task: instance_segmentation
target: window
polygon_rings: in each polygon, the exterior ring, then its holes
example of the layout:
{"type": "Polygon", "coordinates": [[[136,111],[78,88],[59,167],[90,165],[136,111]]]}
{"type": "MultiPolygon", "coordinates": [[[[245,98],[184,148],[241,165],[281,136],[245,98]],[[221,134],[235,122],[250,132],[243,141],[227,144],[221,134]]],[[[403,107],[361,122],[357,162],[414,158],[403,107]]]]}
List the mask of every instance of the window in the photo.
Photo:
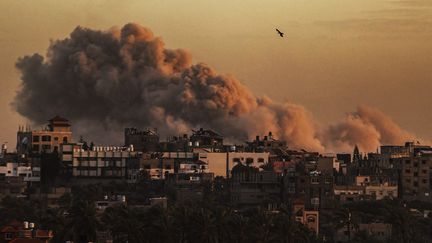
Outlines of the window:
{"type": "Polygon", "coordinates": [[[424,179],[422,180],[423,184],[427,184],[427,179],[424,179]]]}
{"type": "Polygon", "coordinates": [[[40,138],[39,136],[33,136],[33,142],[39,142],[40,138]]]}
{"type": "Polygon", "coordinates": [[[47,151],[51,149],[51,145],[42,145],[42,150],[43,150],[47,151]]]}
{"type": "Polygon", "coordinates": [[[410,173],[411,172],[410,169],[405,169],[405,173],[410,173]]]}
{"type": "Polygon", "coordinates": [[[11,240],[13,237],[13,233],[5,233],[4,239],[7,240],[11,240]]]}
{"type": "Polygon", "coordinates": [[[63,137],[63,143],[68,143],[68,138],[67,137],[63,137]]]}
{"type": "Polygon", "coordinates": [[[54,141],[58,141],[59,140],[58,137],[54,137],[54,141]]]}
{"type": "Polygon", "coordinates": [[[43,142],[47,142],[51,141],[51,136],[47,135],[43,135],[45,136],[42,136],[42,140],[43,142]]]}
{"type": "Polygon", "coordinates": [[[240,159],[239,158],[235,158],[234,157],[233,162],[238,163],[240,163],[240,159]]]}
{"type": "Polygon", "coordinates": [[[411,161],[409,160],[405,160],[405,164],[407,164],[407,165],[411,163],[411,161]]]}
{"type": "Polygon", "coordinates": [[[425,165],[426,164],[426,160],[422,160],[422,164],[425,165]]]}
{"type": "Polygon", "coordinates": [[[427,174],[427,170],[422,170],[423,175],[424,174],[427,174]]]}
{"type": "Polygon", "coordinates": [[[254,160],[253,158],[246,158],[246,164],[251,164],[255,161],[254,160]]]}
{"type": "Polygon", "coordinates": [[[34,144],[32,148],[32,151],[37,152],[38,152],[40,147],[39,146],[38,144],[34,144]]]}
{"type": "Polygon", "coordinates": [[[414,187],[418,187],[418,182],[416,180],[413,184],[414,187]]]}
{"type": "Polygon", "coordinates": [[[167,165],[166,164],[165,169],[170,170],[171,169],[171,165],[167,165]]]}
{"type": "Polygon", "coordinates": [[[265,162],[264,158],[258,158],[258,162],[260,163],[264,163],[265,162]]]}
{"type": "Polygon", "coordinates": [[[414,176],[417,177],[418,177],[418,172],[414,172],[414,176]]]}

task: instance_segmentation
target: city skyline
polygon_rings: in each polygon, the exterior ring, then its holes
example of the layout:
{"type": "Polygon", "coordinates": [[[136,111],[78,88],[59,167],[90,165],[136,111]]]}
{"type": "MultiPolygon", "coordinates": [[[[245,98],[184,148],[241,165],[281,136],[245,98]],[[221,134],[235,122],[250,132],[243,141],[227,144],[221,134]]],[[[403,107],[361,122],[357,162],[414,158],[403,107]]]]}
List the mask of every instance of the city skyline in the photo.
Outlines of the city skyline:
{"type": "MultiPolygon", "coordinates": [[[[145,4],[133,3],[127,5],[102,1],[91,4],[82,2],[56,5],[49,1],[33,6],[23,6],[22,2],[3,1],[27,18],[20,19],[7,13],[1,29],[3,38],[0,42],[5,54],[1,60],[4,87],[2,91],[2,112],[8,119],[3,119],[0,124],[3,131],[0,138],[13,145],[17,124],[26,124],[26,120],[17,115],[9,105],[15,95],[19,82],[19,72],[13,67],[18,58],[37,52],[45,55],[49,40],[63,39],[78,25],[95,29],[106,30],[113,26],[121,26],[128,22],[136,22],[152,29],[156,36],[162,37],[168,49],[185,48],[194,56],[193,63],[204,62],[215,68],[218,74],[229,74],[237,78],[257,96],[268,96],[277,102],[288,99],[292,103],[302,105],[314,115],[313,121],[326,129],[328,123],[336,123],[343,119],[344,113],[355,111],[357,105],[369,105],[364,107],[376,107],[385,113],[417,138],[431,140],[428,90],[431,86],[429,69],[431,45],[428,41],[431,35],[425,26],[431,19],[431,6],[425,1],[350,1],[343,4],[345,8],[335,9],[336,1],[330,1],[326,7],[316,1],[307,4],[298,0],[290,4],[274,1],[264,7],[255,1],[246,6],[236,2],[226,6],[214,4],[208,23],[202,19],[202,11],[195,12],[175,3],[149,3],[145,4]],[[274,27],[280,28],[287,36],[282,40],[275,37],[274,27]],[[118,16],[112,20],[103,17],[115,9],[120,9],[118,16]],[[73,9],[87,7],[85,11],[81,9],[76,20],[71,20],[73,9]],[[61,20],[50,26],[46,17],[61,20]],[[139,10],[145,11],[151,17],[141,17],[139,10]],[[27,31],[14,32],[14,25],[27,31]],[[289,11],[302,10],[297,13],[286,14],[283,10],[289,11]],[[185,14],[192,18],[179,21],[185,14]],[[29,15],[24,12],[32,10],[36,14],[29,15]],[[273,12],[269,9],[276,6],[280,7],[273,12]],[[216,10],[220,10],[220,17],[215,16],[216,10]],[[236,23],[239,23],[228,26],[224,22],[236,23]],[[32,21],[39,13],[42,17],[32,21]],[[179,9],[177,16],[173,9],[179,9]],[[31,23],[36,28],[28,28],[31,23]],[[338,13],[333,15],[332,10],[338,13]]],[[[205,3],[194,5],[197,10],[209,10],[205,3]]]]}

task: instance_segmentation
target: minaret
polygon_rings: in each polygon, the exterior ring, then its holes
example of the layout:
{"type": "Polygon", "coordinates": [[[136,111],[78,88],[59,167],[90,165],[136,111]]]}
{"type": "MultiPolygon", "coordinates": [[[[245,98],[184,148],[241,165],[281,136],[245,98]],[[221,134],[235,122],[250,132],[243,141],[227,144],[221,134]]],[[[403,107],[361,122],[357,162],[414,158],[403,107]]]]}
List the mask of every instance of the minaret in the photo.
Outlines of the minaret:
{"type": "Polygon", "coordinates": [[[358,163],[361,159],[361,155],[360,153],[357,145],[356,144],[353,152],[353,163],[358,163]]]}

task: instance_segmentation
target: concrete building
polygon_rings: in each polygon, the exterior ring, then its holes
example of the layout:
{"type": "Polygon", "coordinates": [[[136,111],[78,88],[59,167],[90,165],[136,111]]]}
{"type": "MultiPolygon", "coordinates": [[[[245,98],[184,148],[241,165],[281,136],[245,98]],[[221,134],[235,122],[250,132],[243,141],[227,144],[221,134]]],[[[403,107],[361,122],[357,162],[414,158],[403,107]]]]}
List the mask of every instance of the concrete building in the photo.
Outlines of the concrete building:
{"type": "Polygon", "coordinates": [[[365,192],[365,187],[363,186],[358,186],[354,185],[356,186],[336,186],[334,187],[334,191],[335,199],[344,204],[344,203],[357,202],[367,200],[368,197],[365,192]]]}
{"type": "Polygon", "coordinates": [[[89,179],[93,178],[104,179],[120,179],[128,180],[131,174],[137,174],[139,171],[139,164],[141,153],[135,151],[131,148],[121,147],[94,147],[93,150],[83,150],[80,145],[74,144],[63,144],[61,148],[61,158],[62,162],[68,169],[68,173],[72,178],[89,179]]]}
{"type": "Polygon", "coordinates": [[[208,130],[201,128],[198,130],[193,130],[193,133],[190,138],[190,141],[194,146],[199,147],[217,148],[216,147],[222,148],[223,146],[223,136],[212,130],[208,130]]]}
{"type": "Polygon", "coordinates": [[[352,224],[349,232],[347,227],[340,228],[335,231],[334,241],[338,243],[345,242],[350,242],[354,239],[356,235],[362,232],[366,233],[366,235],[380,242],[387,242],[391,238],[392,232],[392,225],[384,223],[370,223],[366,224],[361,222],[356,228],[352,224]]]}
{"type": "Polygon", "coordinates": [[[125,146],[125,147],[129,147],[132,145],[135,151],[146,152],[155,152],[159,151],[159,136],[156,130],[157,129],[153,129],[139,130],[136,128],[125,128],[124,132],[125,146]]]}
{"type": "Polygon", "coordinates": [[[247,151],[256,152],[269,152],[277,150],[283,150],[283,151],[287,150],[287,146],[286,141],[279,140],[277,139],[273,136],[272,132],[269,132],[268,135],[261,138],[257,135],[254,141],[247,142],[247,146],[246,149],[247,151]]]}
{"type": "Polygon", "coordinates": [[[296,197],[303,198],[305,202],[305,206],[308,208],[318,209],[325,208],[332,208],[334,201],[334,179],[333,175],[317,174],[301,174],[296,176],[296,191],[295,193],[296,197]]]}
{"type": "Polygon", "coordinates": [[[396,185],[390,185],[386,183],[387,184],[373,185],[369,185],[365,186],[365,195],[367,195],[376,200],[381,200],[387,198],[391,199],[399,197],[398,196],[398,186],[396,185]]]}
{"type": "Polygon", "coordinates": [[[44,128],[40,130],[31,130],[29,126],[25,128],[20,126],[17,135],[17,150],[18,154],[39,154],[43,152],[47,152],[50,153],[54,151],[59,151],[60,145],[64,143],[68,143],[72,142],[72,137],[71,126],[68,120],[61,117],[57,116],[51,119],[50,118],[48,125],[44,128]]]}
{"type": "Polygon", "coordinates": [[[207,152],[203,150],[197,150],[199,159],[208,165],[208,169],[213,172],[216,176],[220,176],[228,178],[230,177],[233,167],[238,164],[247,165],[259,168],[269,162],[269,157],[270,153],[266,152],[207,152]]]}
{"type": "Polygon", "coordinates": [[[314,232],[315,232],[317,236],[319,233],[319,211],[313,210],[307,210],[304,204],[305,203],[300,200],[296,200],[293,204],[293,213],[296,221],[301,223],[307,227],[310,230],[314,232]]]}
{"type": "Polygon", "coordinates": [[[195,201],[202,200],[206,192],[211,192],[211,184],[214,178],[214,173],[174,173],[172,174],[167,174],[166,180],[167,192],[173,194],[173,198],[176,202],[195,201]]]}
{"type": "Polygon", "coordinates": [[[274,171],[260,171],[256,168],[239,164],[234,167],[232,171],[231,186],[231,202],[237,207],[243,209],[255,207],[264,207],[268,209],[277,208],[277,207],[281,201],[281,195],[280,178],[274,171]]]}
{"type": "Polygon", "coordinates": [[[423,200],[432,201],[432,159],[432,153],[428,151],[421,151],[416,154],[411,155],[410,157],[401,158],[397,159],[401,167],[401,184],[402,188],[403,196],[407,198],[415,198],[423,200]]]}
{"type": "Polygon", "coordinates": [[[6,177],[21,177],[24,182],[40,182],[40,167],[33,167],[29,164],[11,163],[10,161],[9,163],[1,164],[0,162],[0,179],[6,177]]]}

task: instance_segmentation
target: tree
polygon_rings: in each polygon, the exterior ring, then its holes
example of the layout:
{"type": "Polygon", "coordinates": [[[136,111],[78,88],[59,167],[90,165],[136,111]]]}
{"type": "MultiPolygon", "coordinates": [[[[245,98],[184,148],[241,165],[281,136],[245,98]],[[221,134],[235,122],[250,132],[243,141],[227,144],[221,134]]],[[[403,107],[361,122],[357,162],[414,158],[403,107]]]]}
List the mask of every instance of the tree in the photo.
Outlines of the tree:
{"type": "Polygon", "coordinates": [[[94,203],[88,201],[75,198],[72,203],[72,205],[66,217],[66,234],[75,242],[83,242],[96,241],[97,236],[96,232],[99,224],[96,215],[96,211],[94,203]]]}

